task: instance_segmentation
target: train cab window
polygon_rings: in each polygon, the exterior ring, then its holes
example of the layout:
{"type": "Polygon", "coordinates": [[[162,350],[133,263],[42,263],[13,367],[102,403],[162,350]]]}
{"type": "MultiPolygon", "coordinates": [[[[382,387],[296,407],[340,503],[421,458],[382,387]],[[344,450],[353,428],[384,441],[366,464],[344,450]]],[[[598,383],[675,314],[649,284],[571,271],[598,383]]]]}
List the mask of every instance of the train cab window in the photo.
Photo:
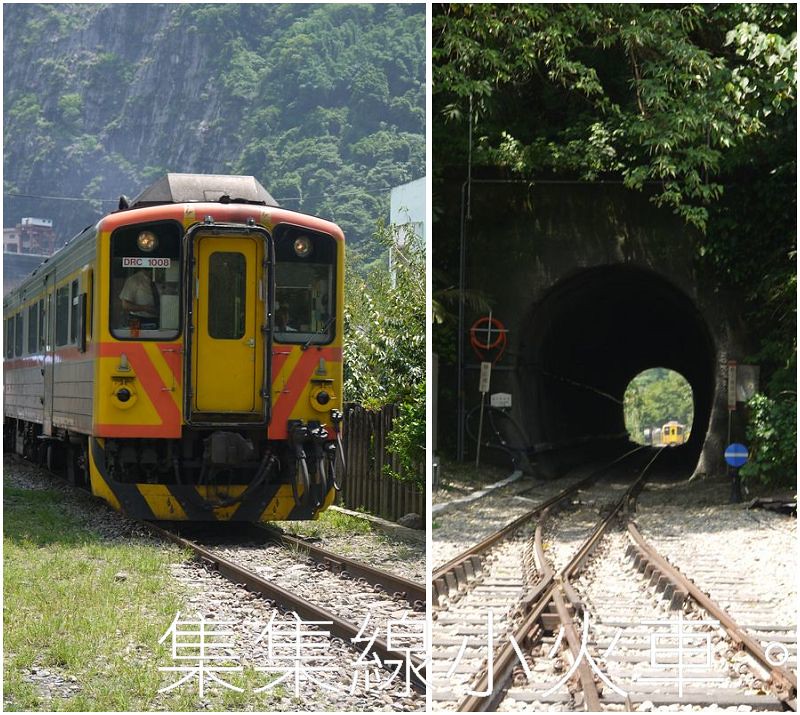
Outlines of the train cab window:
{"type": "Polygon", "coordinates": [[[19,356],[23,355],[24,347],[23,339],[24,327],[24,317],[22,312],[19,312],[15,318],[15,339],[14,343],[15,349],[15,355],[19,356]]]}
{"type": "Polygon", "coordinates": [[[27,352],[30,354],[35,354],[38,350],[39,305],[39,303],[35,303],[28,308],[28,329],[27,352]]]}
{"type": "Polygon", "coordinates": [[[175,222],[161,222],[153,224],[141,224],[119,228],[111,235],[111,281],[110,330],[116,339],[172,339],[178,336],[180,328],[181,227],[175,222]]]}
{"type": "Polygon", "coordinates": [[[275,290],[275,321],[274,338],[279,343],[326,344],[333,340],[336,328],[335,301],[335,282],[336,242],[331,236],[307,231],[294,227],[277,227],[275,234],[276,243],[275,290]]]}
{"type": "Polygon", "coordinates": [[[70,294],[69,293],[69,286],[64,286],[56,290],[56,320],[55,343],[57,347],[67,345],[69,341],[70,294]]]}

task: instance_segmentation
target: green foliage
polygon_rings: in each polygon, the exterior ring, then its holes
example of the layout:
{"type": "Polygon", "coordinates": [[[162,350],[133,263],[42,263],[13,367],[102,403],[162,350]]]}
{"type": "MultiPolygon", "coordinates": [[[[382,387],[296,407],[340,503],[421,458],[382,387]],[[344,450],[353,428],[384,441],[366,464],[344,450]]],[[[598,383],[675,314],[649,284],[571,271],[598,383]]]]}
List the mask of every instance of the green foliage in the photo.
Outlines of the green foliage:
{"type": "Polygon", "coordinates": [[[82,97],[76,93],[64,94],[59,98],[58,105],[63,121],[67,124],[71,126],[77,123],[81,116],[83,105],[82,97]]]}
{"type": "Polygon", "coordinates": [[[348,287],[345,315],[345,388],[347,400],[373,408],[396,403],[400,408],[390,438],[390,446],[401,467],[400,473],[392,475],[424,485],[424,470],[419,469],[424,455],[425,437],[425,332],[425,256],[423,242],[410,231],[410,226],[390,227],[379,224],[374,239],[380,248],[392,254],[392,270],[390,274],[387,260],[374,265],[365,276],[350,263],[346,279],[348,287]]]}
{"type": "Polygon", "coordinates": [[[407,233],[405,227],[388,227],[380,224],[374,238],[382,249],[393,254],[393,276],[388,270],[388,260],[376,265],[363,277],[350,262],[346,278],[348,288],[345,315],[346,342],[345,349],[345,386],[347,399],[372,408],[413,399],[417,385],[425,379],[425,292],[424,249],[419,239],[407,233]],[[404,246],[399,249],[396,244],[403,231],[404,246]]]}
{"type": "Polygon", "coordinates": [[[633,379],[626,390],[624,398],[624,407],[626,428],[635,442],[644,443],[643,430],[661,426],[672,419],[690,428],[693,418],[693,395],[690,385],[679,373],[663,368],[654,368],[642,372],[633,379]]]}
{"type": "Polygon", "coordinates": [[[796,487],[797,437],[797,418],[796,393],[786,393],[776,398],[770,398],[763,394],[756,394],[748,403],[751,414],[747,430],[748,445],[750,450],[750,460],[740,471],[742,477],[770,486],[796,487]]]}
{"type": "Polygon", "coordinates": [[[424,380],[415,385],[414,394],[400,405],[398,415],[394,421],[393,426],[388,438],[388,447],[397,458],[399,467],[397,471],[387,468],[387,473],[395,479],[414,482],[421,490],[425,488],[425,467],[426,417],[426,389],[424,380]]]}
{"type": "Polygon", "coordinates": [[[443,5],[434,16],[434,87],[441,119],[464,123],[471,97],[477,118],[477,162],[501,165],[523,175],[540,176],[555,171],[590,180],[609,174],[619,176],[629,188],[641,190],[647,182],[659,182],[654,203],[668,207],[702,230],[707,226],[707,206],[721,196],[723,186],[717,179],[726,153],[765,133],[769,116],[791,116],[795,106],[795,12],[792,6],[591,4],[587,5],[443,5]]]}

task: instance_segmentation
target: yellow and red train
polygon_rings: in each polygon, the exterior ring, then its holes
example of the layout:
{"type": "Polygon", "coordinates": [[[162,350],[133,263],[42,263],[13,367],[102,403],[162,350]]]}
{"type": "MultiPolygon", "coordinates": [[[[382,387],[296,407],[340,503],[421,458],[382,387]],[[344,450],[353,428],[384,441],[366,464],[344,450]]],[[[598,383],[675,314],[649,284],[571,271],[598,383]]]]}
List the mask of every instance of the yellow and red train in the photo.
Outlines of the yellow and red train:
{"type": "Polygon", "coordinates": [[[688,442],[691,432],[691,427],[672,419],[660,427],[653,428],[645,431],[645,437],[646,443],[656,446],[677,446],[688,442]]]}
{"type": "Polygon", "coordinates": [[[66,469],[69,478],[133,517],[158,520],[259,521],[314,518],[332,502],[341,473],[342,367],[344,235],[334,223],[281,208],[253,177],[169,174],[130,202],[121,197],[120,208],[78,235],[4,298],[4,446],[30,459],[66,469]]]}

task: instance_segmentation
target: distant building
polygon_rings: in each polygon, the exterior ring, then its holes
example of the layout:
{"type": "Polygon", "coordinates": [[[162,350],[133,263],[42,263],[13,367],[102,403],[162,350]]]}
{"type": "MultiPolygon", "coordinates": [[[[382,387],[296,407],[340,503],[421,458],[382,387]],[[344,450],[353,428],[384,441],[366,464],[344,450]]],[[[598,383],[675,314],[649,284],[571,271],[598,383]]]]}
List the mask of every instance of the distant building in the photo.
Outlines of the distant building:
{"type": "Polygon", "coordinates": [[[21,222],[12,228],[3,228],[3,291],[4,295],[14,288],[58,248],[58,238],[54,229],[52,220],[32,217],[21,218],[21,222]]]}
{"type": "Polygon", "coordinates": [[[3,228],[3,253],[30,254],[48,256],[56,252],[58,239],[54,229],[52,220],[39,218],[28,217],[23,219],[13,228],[3,228]]]}
{"type": "MultiPolygon", "coordinates": [[[[417,180],[392,188],[390,198],[390,224],[399,228],[396,238],[396,249],[402,249],[410,233],[419,238],[423,243],[426,239],[425,223],[426,207],[426,179],[423,177],[417,180]]],[[[390,248],[389,255],[389,270],[394,286],[395,272],[396,250],[390,248]]]]}
{"type": "Polygon", "coordinates": [[[426,178],[423,177],[414,181],[395,187],[391,190],[390,209],[390,223],[399,226],[412,224],[414,233],[422,239],[426,241],[425,228],[426,200],[426,178]]]}

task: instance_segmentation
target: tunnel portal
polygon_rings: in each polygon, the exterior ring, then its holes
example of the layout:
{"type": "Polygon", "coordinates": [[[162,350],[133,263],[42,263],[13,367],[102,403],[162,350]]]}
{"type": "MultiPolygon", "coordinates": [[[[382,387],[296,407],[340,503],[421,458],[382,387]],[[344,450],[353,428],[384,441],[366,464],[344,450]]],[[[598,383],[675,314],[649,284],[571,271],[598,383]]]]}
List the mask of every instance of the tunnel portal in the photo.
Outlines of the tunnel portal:
{"type": "Polygon", "coordinates": [[[653,270],[617,264],[584,269],[556,283],[533,307],[520,324],[520,346],[516,368],[521,395],[520,411],[535,453],[572,453],[577,444],[604,454],[613,443],[618,451],[627,440],[623,402],[626,387],[635,376],[647,368],[664,367],[682,374],[693,389],[694,419],[690,441],[673,452],[690,471],[698,461],[710,420],[715,390],[715,345],[703,317],[690,297],[653,270]]]}

